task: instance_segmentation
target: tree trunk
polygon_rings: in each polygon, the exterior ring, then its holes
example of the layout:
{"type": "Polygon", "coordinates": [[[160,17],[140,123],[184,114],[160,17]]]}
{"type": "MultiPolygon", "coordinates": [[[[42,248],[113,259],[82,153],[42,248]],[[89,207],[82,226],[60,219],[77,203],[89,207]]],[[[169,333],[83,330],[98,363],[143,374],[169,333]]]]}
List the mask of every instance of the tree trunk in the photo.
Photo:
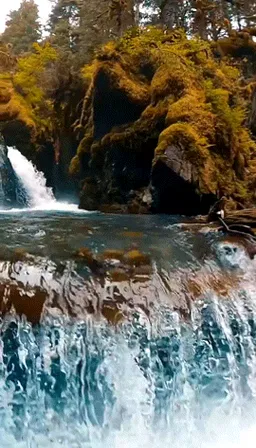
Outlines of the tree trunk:
{"type": "Polygon", "coordinates": [[[161,24],[169,29],[173,29],[175,26],[179,26],[178,14],[179,8],[179,0],[163,0],[161,5],[160,8],[161,11],[160,16],[161,24]]]}
{"type": "Polygon", "coordinates": [[[255,135],[256,133],[256,89],[255,87],[252,97],[252,103],[251,110],[249,118],[249,124],[250,128],[255,135]]]}
{"type": "Polygon", "coordinates": [[[123,1],[124,5],[121,11],[121,27],[120,32],[121,36],[128,28],[135,26],[135,4],[134,0],[125,0],[127,1],[123,1]]]}
{"type": "Polygon", "coordinates": [[[221,10],[223,18],[224,19],[226,19],[230,21],[230,15],[228,5],[230,4],[226,1],[228,0],[221,0],[221,10]]]}

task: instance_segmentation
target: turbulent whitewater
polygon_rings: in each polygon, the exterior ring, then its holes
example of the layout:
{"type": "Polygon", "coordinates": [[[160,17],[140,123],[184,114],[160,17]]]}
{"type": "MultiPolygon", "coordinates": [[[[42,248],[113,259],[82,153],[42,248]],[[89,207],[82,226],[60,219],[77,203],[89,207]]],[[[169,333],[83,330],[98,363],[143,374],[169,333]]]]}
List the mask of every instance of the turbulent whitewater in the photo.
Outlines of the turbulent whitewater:
{"type": "MultiPolygon", "coordinates": [[[[24,194],[26,197],[26,205],[27,210],[44,210],[67,211],[78,212],[83,213],[79,211],[77,205],[64,202],[58,202],[55,198],[52,189],[46,186],[46,180],[44,174],[36,169],[32,162],[26,159],[17,149],[9,147],[8,150],[8,158],[11,164],[15,174],[23,188],[24,194]]],[[[20,210],[16,208],[16,212],[20,210]]]]}
{"type": "Polygon", "coordinates": [[[1,312],[0,373],[0,448],[102,448],[106,446],[117,448],[232,448],[253,447],[255,438],[256,398],[256,265],[247,255],[243,247],[217,233],[183,230],[169,217],[81,215],[34,211],[20,215],[0,215],[0,306],[1,312]],[[131,247],[148,256],[142,266],[135,267],[111,258],[111,252],[129,251],[131,247]],[[77,256],[82,247],[91,251],[98,262],[91,263],[89,258],[77,256]]]}
{"type": "Polygon", "coordinates": [[[32,163],[25,158],[17,149],[12,148],[8,148],[8,157],[17,176],[22,183],[27,193],[28,197],[28,203],[29,207],[33,208],[38,207],[49,207],[55,204],[55,199],[53,193],[51,189],[46,187],[46,180],[43,174],[35,169],[32,163]]]}
{"type": "Polygon", "coordinates": [[[1,189],[3,199],[20,197],[23,208],[0,210],[0,331],[0,448],[102,448],[106,446],[113,448],[231,448],[253,447],[256,433],[256,263],[251,260],[242,244],[210,229],[181,229],[178,218],[159,216],[111,216],[100,214],[77,214],[77,206],[57,202],[43,175],[16,149],[8,148],[8,158],[3,148],[1,163],[1,179],[5,180],[7,170],[13,181],[1,189]]]}

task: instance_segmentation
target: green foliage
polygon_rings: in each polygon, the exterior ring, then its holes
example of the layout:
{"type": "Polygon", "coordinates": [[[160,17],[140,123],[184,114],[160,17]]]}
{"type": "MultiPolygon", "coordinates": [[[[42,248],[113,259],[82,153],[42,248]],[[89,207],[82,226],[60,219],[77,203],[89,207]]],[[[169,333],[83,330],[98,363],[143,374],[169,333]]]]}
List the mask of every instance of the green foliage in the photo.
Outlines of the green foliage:
{"type": "Polygon", "coordinates": [[[34,132],[35,128],[35,123],[34,123],[32,110],[23,97],[14,90],[13,83],[11,77],[6,74],[1,74],[0,77],[0,122],[17,120],[21,122],[28,128],[34,132]]]}
{"type": "MultiPolygon", "coordinates": [[[[246,165],[256,148],[248,130],[245,126],[247,105],[239,81],[239,70],[227,62],[214,60],[210,44],[200,39],[188,39],[181,29],[166,34],[158,28],[150,27],[143,30],[131,28],[119,41],[109,43],[102,48],[93,62],[83,70],[84,77],[90,81],[90,95],[93,95],[92,86],[97,88],[98,74],[104,74],[111,99],[111,88],[122,92],[123,98],[134,104],[144,104],[145,108],[138,121],[114,128],[98,142],[83,140],[73,164],[77,167],[78,161],[82,161],[85,153],[91,155],[91,162],[102,168],[107,152],[118,148],[119,151],[144,152],[146,157],[147,140],[156,140],[155,161],[161,160],[165,163],[167,149],[174,147],[180,151],[181,164],[192,167],[194,187],[202,193],[225,194],[242,198],[242,192],[248,190],[246,165]]],[[[93,117],[93,101],[89,101],[83,115],[93,117]]]]}
{"type": "Polygon", "coordinates": [[[83,65],[91,60],[97,47],[110,39],[113,27],[109,20],[107,13],[108,9],[108,3],[104,0],[88,0],[85,2],[77,0],[54,0],[53,5],[48,24],[48,29],[52,44],[58,51],[61,57],[65,57],[66,61],[66,69],[69,73],[74,70],[79,70],[83,65]]]}
{"type": "Polygon", "coordinates": [[[44,45],[34,44],[33,48],[34,52],[19,59],[17,71],[14,77],[14,85],[17,91],[19,91],[26,100],[27,104],[33,109],[35,119],[41,126],[46,127],[50,125],[49,117],[51,116],[53,109],[53,105],[51,101],[46,98],[45,88],[43,75],[44,75],[47,69],[57,58],[57,54],[55,49],[48,43],[44,45]]]}
{"type": "Polygon", "coordinates": [[[14,54],[19,55],[23,53],[31,50],[34,43],[39,41],[41,37],[41,26],[39,22],[39,18],[38,7],[34,0],[23,0],[18,10],[11,11],[7,20],[5,30],[1,37],[3,42],[12,46],[12,50],[14,54]]]}

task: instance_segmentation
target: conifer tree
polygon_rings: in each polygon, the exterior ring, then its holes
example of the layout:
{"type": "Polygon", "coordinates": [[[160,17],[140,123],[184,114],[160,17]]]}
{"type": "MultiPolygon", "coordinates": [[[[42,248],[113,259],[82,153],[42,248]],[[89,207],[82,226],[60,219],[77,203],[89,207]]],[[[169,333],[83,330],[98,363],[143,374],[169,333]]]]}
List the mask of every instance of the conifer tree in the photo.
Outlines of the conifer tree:
{"type": "Polygon", "coordinates": [[[6,44],[10,44],[12,46],[12,50],[14,54],[19,55],[25,52],[29,52],[32,48],[33,44],[37,42],[41,39],[41,26],[39,20],[39,14],[38,7],[34,0],[23,0],[18,10],[11,11],[7,19],[6,23],[6,27],[1,37],[2,42],[6,44]]]}

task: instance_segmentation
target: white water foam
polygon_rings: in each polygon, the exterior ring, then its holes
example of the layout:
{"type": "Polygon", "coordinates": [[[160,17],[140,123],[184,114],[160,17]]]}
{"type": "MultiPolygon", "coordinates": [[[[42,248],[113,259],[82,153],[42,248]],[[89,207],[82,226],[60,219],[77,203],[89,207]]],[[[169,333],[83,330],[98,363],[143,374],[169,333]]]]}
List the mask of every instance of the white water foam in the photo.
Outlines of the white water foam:
{"type": "MultiPolygon", "coordinates": [[[[28,203],[29,207],[21,210],[24,211],[63,211],[84,213],[84,211],[79,210],[77,205],[64,202],[58,202],[55,198],[52,189],[46,186],[46,180],[44,174],[38,171],[32,163],[15,148],[9,147],[8,150],[8,157],[16,174],[25,190],[28,198],[28,203]]],[[[6,210],[7,213],[14,212],[20,212],[20,209],[6,210]]]]}

